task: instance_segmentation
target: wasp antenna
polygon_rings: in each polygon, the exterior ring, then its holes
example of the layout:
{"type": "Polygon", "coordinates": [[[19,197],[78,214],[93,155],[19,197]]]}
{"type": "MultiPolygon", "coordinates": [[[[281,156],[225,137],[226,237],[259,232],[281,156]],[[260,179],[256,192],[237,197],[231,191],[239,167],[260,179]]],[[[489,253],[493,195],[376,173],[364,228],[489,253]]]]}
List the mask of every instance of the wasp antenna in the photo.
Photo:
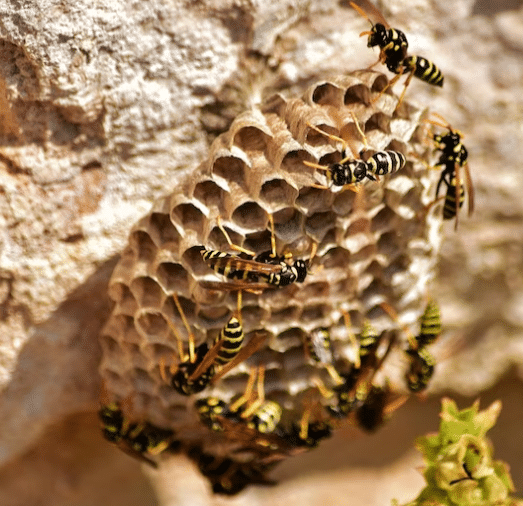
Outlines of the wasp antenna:
{"type": "Polygon", "coordinates": [[[447,128],[452,131],[450,124],[443,116],[436,112],[431,112],[431,116],[436,116],[442,123],[437,122],[432,120],[427,120],[428,122],[433,124],[437,126],[441,126],[443,128],[447,128]]]}

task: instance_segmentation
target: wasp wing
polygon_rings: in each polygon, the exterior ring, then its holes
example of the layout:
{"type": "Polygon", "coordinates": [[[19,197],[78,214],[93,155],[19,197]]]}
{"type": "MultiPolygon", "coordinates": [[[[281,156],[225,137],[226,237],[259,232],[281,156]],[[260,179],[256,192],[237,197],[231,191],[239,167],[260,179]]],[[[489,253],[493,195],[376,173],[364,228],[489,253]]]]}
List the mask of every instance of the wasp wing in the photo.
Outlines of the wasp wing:
{"type": "Polygon", "coordinates": [[[390,26],[376,6],[375,6],[368,0],[356,0],[350,2],[351,7],[355,9],[358,13],[369,20],[372,24],[380,23],[384,25],[389,30],[390,26]]]}
{"type": "Polygon", "coordinates": [[[246,291],[257,294],[262,293],[264,290],[277,288],[277,286],[266,283],[260,283],[244,281],[226,282],[219,282],[202,280],[199,283],[202,288],[214,291],[237,291],[241,290],[246,291]]]}
{"type": "Polygon", "coordinates": [[[262,333],[257,333],[250,340],[247,344],[243,346],[234,359],[230,361],[227,365],[220,369],[221,370],[212,377],[211,383],[214,384],[226,374],[235,367],[239,364],[244,361],[255,353],[261,346],[265,340],[268,334],[262,333]]]}
{"type": "Polygon", "coordinates": [[[468,214],[469,216],[473,213],[474,209],[474,188],[473,183],[467,162],[463,167],[465,174],[466,184],[468,195],[468,214]]]}

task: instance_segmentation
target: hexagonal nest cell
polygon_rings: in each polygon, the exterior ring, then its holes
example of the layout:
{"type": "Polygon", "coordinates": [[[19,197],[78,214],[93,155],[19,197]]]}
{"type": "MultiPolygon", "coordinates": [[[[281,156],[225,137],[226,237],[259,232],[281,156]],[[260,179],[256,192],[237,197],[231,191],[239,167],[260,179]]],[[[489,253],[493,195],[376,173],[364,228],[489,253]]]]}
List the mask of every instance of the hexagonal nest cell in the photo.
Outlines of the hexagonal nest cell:
{"type": "Polygon", "coordinates": [[[353,376],[363,346],[362,327],[369,321],[377,333],[373,360],[361,359],[362,374],[370,382],[385,384],[388,363],[381,363],[392,346],[400,350],[406,341],[397,324],[379,305],[385,301],[397,311],[399,321],[422,315],[439,248],[441,217],[431,205],[438,173],[427,169],[428,147],[420,142],[425,112],[406,102],[396,111],[397,97],[391,93],[380,94],[388,78],[374,71],[360,71],[310,87],[301,98],[274,97],[259,108],[238,116],[228,132],[215,139],[208,158],[196,170],[180,180],[172,194],[157,202],[148,216],[136,225],[109,287],[116,307],[101,336],[104,353],[100,370],[104,383],[104,403],[117,403],[126,418],[145,430],[159,427],[170,435],[169,447],[186,451],[210,478],[216,491],[237,492],[245,483],[262,481],[264,471],[280,459],[310,447],[330,431],[340,382],[353,376]],[[242,321],[245,349],[255,340],[259,348],[225,374],[219,373],[198,393],[183,396],[170,385],[181,361],[195,367],[206,357],[204,343],[210,348],[233,316],[242,321]],[[271,251],[272,220],[277,258],[269,256],[265,266],[304,260],[308,270],[304,282],[272,287],[263,276],[242,281],[224,278],[206,263],[200,250],[220,249],[235,259],[254,260],[229,246],[222,227],[234,243],[258,255],[271,251]],[[355,188],[330,186],[327,171],[304,162],[323,165],[339,160],[353,149],[364,149],[363,131],[369,146],[362,159],[389,148],[402,153],[407,161],[405,167],[376,181],[367,179],[355,188]],[[241,409],[206,418],[194,403],[213,402],[230,407],[245,391],[250,378],[253,387],[241,409]],[[331,340],[330,363],[314,361],[307,349],[310,338],[328,334],[331,340]],[[308,427],[312,443],[306,442],[299,429],[308,427]],[[196,354],[190,351],[189,338],[194,340],[196,354]]]}

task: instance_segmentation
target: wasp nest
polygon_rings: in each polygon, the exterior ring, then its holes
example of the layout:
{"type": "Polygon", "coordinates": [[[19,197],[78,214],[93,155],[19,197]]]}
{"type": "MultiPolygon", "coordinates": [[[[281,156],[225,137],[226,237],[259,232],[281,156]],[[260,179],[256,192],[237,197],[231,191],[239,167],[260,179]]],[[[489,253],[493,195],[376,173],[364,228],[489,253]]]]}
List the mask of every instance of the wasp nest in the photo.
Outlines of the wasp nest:
{"type": "Polygon", "coordinates": [[[115,302],[115,309],[101,336],[103,355],[101,371],[108,399],[126,406],[125,416],[170,430],[190,454],[213,456],[251,465],[256,478],[260,462],[270,462],[271,445],[259,451],[227,431],[217,432],[202,423],[194,401],[214,395],[227,403],[243,393],[253,366],[265,366],[264,398],[277,402],[284,412],[279,424],[286,430],[299,422],[308,406],[329,404],[330,400],[318,393],[318,378],[330,389],[333,385],[328,372],[304,354],[304,344],[311,334],[327,328],[331,335],[335,367],[343,372],[356,357],[351,331],[358,334],[367,319],[380,334],[397,326],[379,305],[387,301],[404,321],[414,321],[422,314],[438,251],[441,220],[429,205],[434,195],[435,175],[422,160],[428,151],[422,134],[423,111],[405,102],[396,113],[397,98],[388,90],[380,96],[388,81],[382,73],[362,71],[312,85],[301,98],[286,99],[278,94],[261,107],[238,116],[227,132],[215,139],[208,158],[192,173],[182,178],[170,195],[155,203],[150,213],[135,225],[110,283],[110,294],[115,302]],[[262,334],[266,337],[261,348],[200,394],[185,396],[176,392],[166,380],[176,368],[180,353],[172,328],[186,340],[189,334],[174,300],[176,295],[197,345],[205,342],[211,345],[233,314],[237,314],[237,290],[215,289],[208,282],[225,281],[202,260],[201,247],[233,253],[219,224],[223,225],[233,242],[258,254],[271,250],[271,216],[274,222],[277,255],[292,253],[292,258],[309,261],[306,281],[257,291],[242,291],[241,317],[246,342],[262,334]],[[393,174],[363,182],[358,192],[330,185],[325,172],[303,162],[327,165],[343,158],[343,143],[316,130],[340,137],[359,151],[396,151],[407,157],[405,166],[393,174]]]}

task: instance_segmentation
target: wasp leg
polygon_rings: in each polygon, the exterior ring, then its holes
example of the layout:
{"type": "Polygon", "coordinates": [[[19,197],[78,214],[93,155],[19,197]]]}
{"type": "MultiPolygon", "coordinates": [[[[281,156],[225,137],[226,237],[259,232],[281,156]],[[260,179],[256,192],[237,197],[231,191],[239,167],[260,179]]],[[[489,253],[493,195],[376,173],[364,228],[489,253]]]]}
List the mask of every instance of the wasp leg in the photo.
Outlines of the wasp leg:
{"type": "Polygon", "coordinates": [[[231,249],[232,249],[241,253],[244,253],[252,257],[256,256],[255,255],[255,252],[251,251],[233,243],[229,235],[225,229],[221,221],[221,219],[218,215],[217,221],[217,225],[224,235],[231,249]]]}

